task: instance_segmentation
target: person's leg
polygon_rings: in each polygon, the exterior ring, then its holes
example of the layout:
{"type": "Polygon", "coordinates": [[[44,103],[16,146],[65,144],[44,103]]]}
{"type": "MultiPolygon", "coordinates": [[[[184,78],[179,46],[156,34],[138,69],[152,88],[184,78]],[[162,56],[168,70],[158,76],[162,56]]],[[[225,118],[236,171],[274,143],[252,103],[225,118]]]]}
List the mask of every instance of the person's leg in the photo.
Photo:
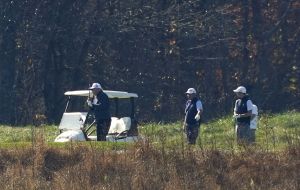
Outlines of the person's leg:
{"type": "Polygon", "coordinates": [[[250,125],[246,123],[242,123],[241,132],[241,138],[244,145],[249,145],[250,143],[250,125]]]}
{"type": "Polygon", "coordinates": [[[102,125],[103,125],[101,120],[97,120],[96,132],[97,134],[97,141],[102,141],[102,136],[101,133],[102,135],[101,128],[102,130],[102,125]]]}
{"type": "Polygon", "coordinates": [[[244,144],[248,144],[249,138],[249,131],[246,124],[242,123],[239,123],[237,129],[237,143],[240,145],[244,144]]]}
{"type": "Polygon", "coordinates": [[[191,141],[192,135],[192,130],[191,125],[187,124],[186,127],[186,131],[187,141],[190,145],[191,141]]]}
{"type": "Polygon", "coordinates": [[[102,131],[103,137],[101,137],[105,140],[103,141],[106,141],[106,137],[110,128],[111,123],[111,119],[107,119],[109,120],[105,120],[103,123],[102,131]]]}
{"type": "Polygon", "coordinates": [[[196,140],[198,136],[199,130],[198,125],[187,125],[186,128],[186,132],[187,136],[188,144],[195,144],[196,142],[196,140]]]}
{"type": "Polygon", "coordinates": [[[246,145],[249,145],[251,142],[251,135],[250,124],[245,124],[245,141],[246,145]]]}
{"type": "Polygon", "coordinates": [[[194,126],[192,129],[192,133],[190,141],[191,143],[189,144],[196,144],[196,141],[199,133],[199,129],[198,126],[194,126]]]}
{"type": "Polygon", "coordinates": [[[106,141],[106,136],[108,132],[110,124],[110,121],[106,120],[98,120],[97,122],[97,126],[96,130],[97,134],[97,141],[106,141]]]}
{"type": "Polygon", "coordinates": [[[250,129],[250,143],[255,143],[255,135],[256,129],[250,129]]]}
{"type": "Polygon", "coordinates": [[[236,136],[237,138],[237,143],[240,144],[242,143],[242,126],[239,124],[237,124],[236,136]]]}

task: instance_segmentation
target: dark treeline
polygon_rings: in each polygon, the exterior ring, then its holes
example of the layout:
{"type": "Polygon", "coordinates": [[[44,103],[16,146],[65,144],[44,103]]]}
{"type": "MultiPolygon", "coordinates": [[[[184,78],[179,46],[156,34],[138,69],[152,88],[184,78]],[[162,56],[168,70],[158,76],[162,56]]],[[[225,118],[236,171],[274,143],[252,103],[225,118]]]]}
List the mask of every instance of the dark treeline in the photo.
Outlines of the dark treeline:
{"type": "Polygon", "coordinates": [[[139,94],[137,105],[139,119],[143,121],[173,121],[182,119],[185,100],[185,91],[190,87],[195,87],[204,103],[206,119],[214,118],[232,112],[234,97],[232,90],[239,85],[245,85],[249,90],[251,97],[261,110],[276,112],[288,109],[296,109],[300,107],[299,64],[300,52],[300,2],[296,0],[234,0],[222,1],[194,0],[188,1],[174,0],[7,0],[1,0],[0,8],[0,123],[15,124],[31,124],[37,115],[45,115],[49,122],[58,122],[64,109],[65,99],[63,93],[68,90],[87,89],[89,83],[97,81],[106,89],[134,92],[139,94]]]}

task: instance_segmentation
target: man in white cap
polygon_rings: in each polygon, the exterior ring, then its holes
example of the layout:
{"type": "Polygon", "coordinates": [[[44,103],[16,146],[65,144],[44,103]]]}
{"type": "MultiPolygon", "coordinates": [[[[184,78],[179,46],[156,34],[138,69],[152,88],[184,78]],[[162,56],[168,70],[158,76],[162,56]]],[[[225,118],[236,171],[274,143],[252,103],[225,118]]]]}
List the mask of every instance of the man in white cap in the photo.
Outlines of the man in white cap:
{"type": "Polygon", "coordinates": [[[186,103],[185,114],[184,124],[183,127],[185,132],[187,136],[188,143],[191,144],[195,144],[196,142],[196,140],[199,134],[199,130],[201,118],[201,113],[202,115],[203,109],[202,102],[197,98],[196,94],[196,90],[194,88],[190,88],[186,91],[187,99],[188,99],[186,103]]]}
{"type": "Polygon", "coordinates": [[[246,88],[243,86],[239,86],[237,89],[233,90],[238,98],[235,103],[234,111],[234,115],[232,116],[236,119],[237,135],[237,140],[238,144],[244,144],[244,142],[247,146],[250,142],[250,122],[252,114],[253,105],[251,100],[250,100],[248,95],[246,92],[246,88]]]}
{"type": "Polygon", "coordinates": [[[106,136],[108,133],[111,122],[110,107],[109,99],[107,95],[104,93],[102,88],[100,84],[98,83],[93,83],[91,87],[89,87],[89,90],[91,90],[93,94],[93,96],[88,98],[87,103],[88,105],[94,113],[97,125],[96,127],[97,137],[97,141],[106,141],[106,136]]]}

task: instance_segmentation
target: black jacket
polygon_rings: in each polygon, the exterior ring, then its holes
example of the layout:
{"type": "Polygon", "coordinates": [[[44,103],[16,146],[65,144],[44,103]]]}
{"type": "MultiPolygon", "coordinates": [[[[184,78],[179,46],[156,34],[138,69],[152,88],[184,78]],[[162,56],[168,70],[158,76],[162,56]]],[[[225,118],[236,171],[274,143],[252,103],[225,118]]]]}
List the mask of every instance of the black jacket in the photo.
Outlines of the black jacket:
{"type": "Polygon", "coordinates": [[[91,110],[94,112],[96,120],[110,119],[111,118],[110,111],[110,104],[108,96],[102,91],[98,93],[97,98],[98,102],[91,107],[91,110]]]}
{"type": "Polygon", "coordinates": [[[186,123],[191,125],[198,124],[198,123],[195,118],[196,115],[198,111],[197,110],[196,103],[198,100],[199,99],[195,97],[195,98],[191,99],[193,100],[188,100],[186,104],[185,113],[186,114],[185,117],[185,121],[186,123]]]}

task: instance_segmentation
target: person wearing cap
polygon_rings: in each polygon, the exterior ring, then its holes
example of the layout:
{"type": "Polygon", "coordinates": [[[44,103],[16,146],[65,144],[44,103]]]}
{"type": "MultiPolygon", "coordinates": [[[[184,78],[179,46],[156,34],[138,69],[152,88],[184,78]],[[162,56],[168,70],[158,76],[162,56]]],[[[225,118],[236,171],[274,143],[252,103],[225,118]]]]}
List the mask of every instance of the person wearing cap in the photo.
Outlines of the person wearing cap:
{"type": "Polygon", "coordinates": [[[196,140],[199,134],[199,130],[201,118],[201,113],[202,115],[203,109],[202,102],[197,98],[196,94],[196,90],[194,88],[190,88],[186,91],[187,99],[188,99],[186,103],[185,114],[184,124],[183,127],[185,132],[187,136],[187,140],[189,144],[195,144],[196,142],[196,140]]]}
{"type": "Polygon", "coordinates": [[[108,96],[104,93],[102,88],[100,84],[98,83],[93,83],[91,87],[88,89],[92,91],[93,96],[88,98],[87,103],[90,108],[93,112],[95,116],[97,127],[96,125],[97,141],[106,141],[106,136],[108,133],[111,122],[110,108],[110,104],[108,96]]]}
{"type": "Polygon", "coordinates": [[[250,143],[250,122],[252,114],[253,105],[251,100],[246,92],[246,88],[244,86],[240,86],[236,89],[232,91],[236,94],[238,98],[235,103],[234,111],[234,115],[233,116],[236,120],[236,125],[237,129],[236,130],[237,136],[237,140],[238,144],[246,144],[246,145],[250,143]]]}

